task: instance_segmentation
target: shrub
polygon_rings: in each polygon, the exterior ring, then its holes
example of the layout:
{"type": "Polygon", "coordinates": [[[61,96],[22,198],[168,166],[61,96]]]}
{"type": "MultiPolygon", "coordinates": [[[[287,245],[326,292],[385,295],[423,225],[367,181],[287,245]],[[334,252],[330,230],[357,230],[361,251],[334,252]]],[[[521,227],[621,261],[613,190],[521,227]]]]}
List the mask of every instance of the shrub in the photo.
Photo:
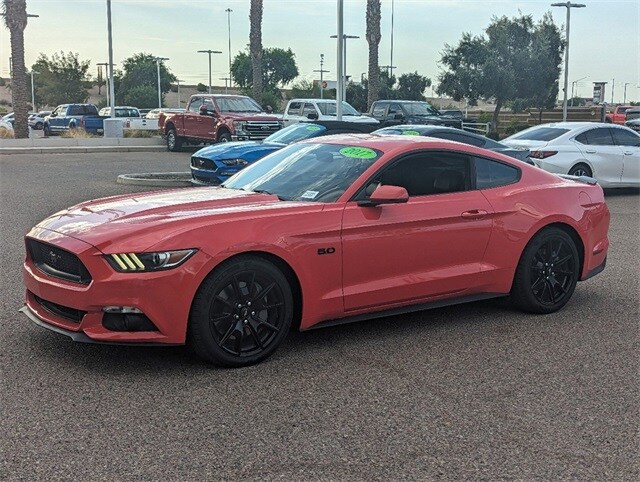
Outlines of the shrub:
{"type": "Polygon", "coordinates": [[[69,129],[62,133],[60,137],[65,138],[94,138],[101,137],[94,134],[88,132],[83,129],[69,129]]]}
{"type": "MultiPolygon", "coordinates": [[[[197,92],[206,92],[208,91],[208,87],[204,84],[202,83],[198,83],[196,87],[197,92]]],[[[176,90],[177,92],[177,87],[176,90]]]]}
{"type": "Polygon", "coordinates": [[[157,130],[130,129],[124,129],[124,138],[151,138],[159,135],[159,131],[157,130]]]}
{"type": "Polygon", "coordinates": [[[0,127],[0,139],[11,139],[15,137],[13,130],[6,129],[5,127],[0,127]]]}

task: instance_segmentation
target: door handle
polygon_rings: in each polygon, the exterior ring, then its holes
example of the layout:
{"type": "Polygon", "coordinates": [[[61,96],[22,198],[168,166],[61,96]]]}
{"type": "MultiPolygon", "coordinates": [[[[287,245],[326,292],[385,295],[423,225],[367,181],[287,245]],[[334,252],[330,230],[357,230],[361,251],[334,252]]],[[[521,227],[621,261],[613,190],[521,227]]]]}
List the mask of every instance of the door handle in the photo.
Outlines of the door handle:
{"type": "Polygon", "coordinates": [[[624,151],[624,155],[633,155],[633,151],[624,151]]]}
{"type": "Polygon", "coordinates": [[[470,210],[462,213],[461,216],[464,219],[481,219],[485,217],[488,213],[487,211],[483,210],[470,210]]]}
{"type": "Polygon", "coordinates": [[[585,152],[591,154],[595,154],[596,152],[596,150],[587,149],[585,152]]]}

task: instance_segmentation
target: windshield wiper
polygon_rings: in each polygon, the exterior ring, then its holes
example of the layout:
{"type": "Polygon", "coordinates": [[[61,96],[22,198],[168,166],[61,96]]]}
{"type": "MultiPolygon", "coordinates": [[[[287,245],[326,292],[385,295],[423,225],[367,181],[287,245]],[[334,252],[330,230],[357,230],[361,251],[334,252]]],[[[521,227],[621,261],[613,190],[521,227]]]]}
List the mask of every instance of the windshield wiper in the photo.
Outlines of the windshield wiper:
{"type": "Polygon", "coordinates": [[[266,190],[260,189],[254,189],[253,192],[263,194],[272,195],[276,195],[280,201],[286,201],[289,200],[281,196],[270,192],[266,190]]]}

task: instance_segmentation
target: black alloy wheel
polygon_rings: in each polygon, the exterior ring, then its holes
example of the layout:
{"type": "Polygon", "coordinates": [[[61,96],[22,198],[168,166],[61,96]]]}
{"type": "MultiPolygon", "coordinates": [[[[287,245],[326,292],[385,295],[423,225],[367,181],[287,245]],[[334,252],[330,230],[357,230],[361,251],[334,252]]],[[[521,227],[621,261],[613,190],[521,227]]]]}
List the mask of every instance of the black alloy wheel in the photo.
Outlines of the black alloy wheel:
{"type": "Polygon", "coordinates": [[[532,239],[525,249],[518,265],[511,295],[515,305],[526,311],[537,313],[551,313],[560,309],[568,302],[574,291],[580,273],[579,256],[574,241],[566,232],[558,228],[552,227],[541,231],[532,239]]]}
{"type": "Polygon", "coordinates": [[[291,289],[286,278],[276,266],[261,258],[253,256],[242,256],[218,267],[203,283],[194,299],[189,326],[189,343],[199,357],[215,364],[232,367],[246,366],[259,362],[274,352],[286,335],[292,320],[293,308],[293,299],[291,289]]]}

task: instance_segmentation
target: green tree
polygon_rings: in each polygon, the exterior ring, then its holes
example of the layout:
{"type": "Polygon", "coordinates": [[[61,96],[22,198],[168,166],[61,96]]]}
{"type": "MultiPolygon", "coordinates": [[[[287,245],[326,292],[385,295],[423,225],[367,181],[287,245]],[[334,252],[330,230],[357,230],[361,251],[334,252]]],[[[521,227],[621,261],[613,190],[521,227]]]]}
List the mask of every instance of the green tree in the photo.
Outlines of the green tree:
{"type": "Polygon", "coordinates": [[[12,63],[12,68],[11,87],[12,91],[13,107],[15,115],[15,138],[27,138],[29,134],[28,125],[28,96],[27,92],[28,86],[26,69],[24,57],[24,31],[27,25],[26,0],[4,0],[2,4],[2,11],[4,18],[4,22],[10,33],[10,43],[12,63]]]}
{"type": "Polygon", "coordinates": [[[396,95],[398,99],[423,101],[427,99],[423,94],[426,89],[431,86],[431,79],[421,75],[417,72],[402,74],[398,79],[398,85],[396,95]]]}
{"type": "Polygon", "coordinates": [[[36,104],[54,106],[65,103],[84,103],[88,97],[86,86],[90,62],[79,60],[79,54],[71,52],[66,53],[62,52],[53,54],[50,58],[46,54],[41,54],[31,68],[37,73],[34,77],[36,104]]]}
{"type": "MultiPolygon", "coordinates": [[[[295,79],[298,75],[298,69],[295,60],[295,54],[289,49],[285,50],[280,48],[265,48],[262,54],[262,92],[269,92],[279,95],[279,89],[295,79]]],[[[231,68],[231,74],[235,83],[241,87],[249,96],[252,92],[253,86],[253,72],[251,59],[248,52],[239,52],[233,60],[231,68]]]]}
{"type": "Polygon", "coordinates": [[[439,77],[438,93],[452,96],[456,101],[467,99],[470,105],[475,105],[479,99],[496,101],[492,119],[493,129],[497,128],[499,111],[508,103],[520,99],[525,99],[528,104],[543,105],[553,93],[553,83],[557,83],[556,57],[562,55],[562,45],[554,36],[557,29],[548,13],[539,24],[535,26],[531,15],[523,15],[511,19],[504,16],[499,18],[495,17],[485,31],[486,36],[473,36],[466,32],[456,47],[445,45],[445,49],[441,57],[441,62],[446,69],[439,77]],[[543,56],[547,56],[547,61],[542,62],[543,56]]]}
{"type": "Polygon", "coordinates": [[[207,92],[208,90],[208,86],[202,83],[198,83],[196,87],[197,92],[207,92]]]}
{"type": "MultiPolygon", "coordinates": [[[[156,57],[150,54],[142,53],[137,53],[123,62],[123,70],[119,77],[119,85],[116,91],[116,103],[123,104],[131,90],[137,87],[143,86],[152,87],[155,91],[156,99],[153,105],[157,107],[157,70],[156,57]]],[[[164,63],[164,61],[160,61],[160,88],[162,95],[162,103],[164,106],[164,93],[168,92],[171,87],[171,83],[176,81],[177,77],[171,73],[164,63]]],[[[138,89],[139,95],[142,91],[138,89]]]]}
{"type": "Polygon", "coordinates": [[[132,88],[127,92],[123,99],[123,104],[134,106],[141,108],[152,108],[157,107],[158,98],[157,95],[157,87],[155,88],[148,85],[140,85],[132,88]]]}

